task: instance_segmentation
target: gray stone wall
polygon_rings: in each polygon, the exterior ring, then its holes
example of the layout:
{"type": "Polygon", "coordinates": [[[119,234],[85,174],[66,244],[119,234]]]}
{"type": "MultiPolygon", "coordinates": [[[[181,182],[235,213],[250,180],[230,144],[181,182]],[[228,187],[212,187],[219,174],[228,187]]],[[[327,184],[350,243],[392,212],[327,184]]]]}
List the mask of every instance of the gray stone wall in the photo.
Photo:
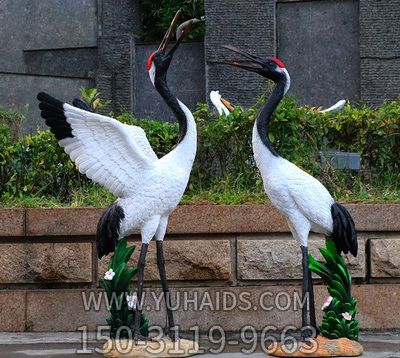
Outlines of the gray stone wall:
{"type": "MultiPolygon", "coordinates": [[[[169,82],[174,93],[193,109],[197,101],[205,101],[210,90],[220,90],[222,95],[237,105],[253,105],[259,96],[267,91],[271,84],[260,76],[222,65],[220,61],[232,59],[236,56],[223,48],[222,44],[230,44],[262,56],[276,55],[285,62],[292,77],[292,90],[288,93],[298,97],[302,103],[313,105],[328,105],[340,98],[355,100],[361,99],[372,105],[379,105],[384,99],[395,99],[400,91],[400,0],[235,0],[205,0],[206,18],[205,44],[184,44],[176,55],[169,74],[169,82]]],[[[2,51],[0,58],[0,106],[9,107],[15,105],[22,108],[29,104],[24,131],[29,132],[43,124],[38,115],[36,93],[43,90],[68,101],[80,95],[79,86],[97,86],[104,100],[111,100],[111,105],[104,110],[118,113],[132,110],[137,116],[172,120],[173,116],[150,84],[144,64],[154,45],[138,45],[136,35],[142,31],[139,0],[40,0],[0,0],[0,44],[2,51]]]]}
{"type": "Polygon", "coordinates": [[[360,77],[359,72],[360,63],[359,52],[359,38],[358,1],[354,0],[334,1],[281,2],[277,4],[277,55],[286,65],[292,80],[292,85],[288,94],[297,96],[302,103],[314,106],[331,105],[340,99],[359,100],[360,77]]]}
{"type": "Polygon", "coordinates": [[[385,99],[392,100],[397,98],[400,93],[400,0],[360,0],[360,50],[361,64],[360,68],[361,74],[361,98],[366,102],[375,105],[379,105],[385,99]]]}
{"type": "Polygon", "coordinates": [[[68,1],[67,7],[64,0],[0,0],[0,22],[1,26],[0,45],[2,52],[0,59],[0,105],[5,107],[16,106],[23,110],[28,103],[27,120],[24,124],[24,132],[30,132],[42,124],[37,107],[36,94],[40,91],[47,91],[66,100],[70,100],[80,94],[79,87],[93,84],[92,76],[96,68],[97,53],[96,49],[97,35],[97,0],[68,1]]]}
{"type": "Polygon", "coordinates": [[[217,63],[226,60],[230,60],[236,58],[233,53],[223,48],[222,45],[227,44],[261,55],[274,55],[275,51],[275,0],[239,0],[235,1],[227,0],[216,1],[212,0],[205,0],[206,18],[205,52],[206,68],[206,90],[207,94],[212,90],[219,90],[224,97],[236,104],[251,105],[255,103],[258,96],[266,90],[266,81],[258,75],[233,68],[217,63]]]}

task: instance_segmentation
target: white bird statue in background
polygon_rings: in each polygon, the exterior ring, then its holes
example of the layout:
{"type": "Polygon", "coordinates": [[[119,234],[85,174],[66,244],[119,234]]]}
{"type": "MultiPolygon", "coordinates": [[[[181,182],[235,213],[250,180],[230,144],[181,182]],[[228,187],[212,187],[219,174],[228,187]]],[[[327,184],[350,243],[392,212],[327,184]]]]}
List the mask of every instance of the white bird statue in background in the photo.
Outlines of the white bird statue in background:
{"type": "Polygon", "coordinates": [[[211,91],[210,94],[210,99],[213,104],[217,110],[220,116],[224,113],[226,116],[229,115],[234,108],[228,101],[221,97],[219,91],[211,91]]]}
{"type": "MultiPolygon", "coordinates": [[[[279,155],[273,147],[268,136],[270,117],[290,87],[290,76],[283,63],[274,57],[264,58],[258,57],[230,46],[224,47],[245,57],[245,61],[236,60],[223,62],[226,64],[257,73],[275,82],[275,88],[260,113],[253,127],[252,143],[255,160],[263,180],[264,188],[272,203],[286,218],[293,236],[301,246],[303,274],[303,301],[309,295],[311,325],[317,331],[311,273],[309,269],[308,256],[308,237],[310,232],[320,233],[331,236],[334,241],[339,252],[350,253],[355,256],[357,255],[357,237],[354,223],[347,209],[335,201],[324,186],[316,179],[279,155]]],[[[305,304],[302,309],[302,327],[308,328],[307,307],[305,304]]],[[[302,339],[306,339],[310,332],[306,329],[302,329],[302,339]]]]}
{"type": "MultiPolygon", "coordinates": [[[[44,93],[39,93],[37,97],[40,102],[41,115],[65,151],[76,164],[80,171],[95,182],[102,185],[118,198],[103,214],[98,224],[96,237],[97,249],[99,258],[113,251],[118,240],[140,230],[142,244],[138,266],[138,286],[137,293],[138,303],[142,301],[145,261],[149,243],[155,237],[157,246],[157,260],[164,294],[167,306],[168,334],[173,341],[177,338],[165,268],[163,248],[163,241],[167,228],[169,216],[179,203],[187,185],[195,156],[197,142],[196,125],[192,114],[188,108],[172,94],[167,84],[167,74],[173,55],[190,28],[187,26],[173,47],[167,53],[166,48],[181,12],[177,12],[157,51],[153,52],[148,59],[147,67],[151,82],[175,115],[179,123],[179,142],[173,151],[159,159],[151,147],[144,131],[140,127],[124,124],[114,119],[82,110],[83,106],[76,103],[81,109],[62,102],[44,93]]],[[[139,329],[142,308],[138,305],[135,316],[134,329],[134,340],[147,339],[140,336],[139,329]]]]}
{"type": "Polygon", "coordinates": [[[340,100],[332,106],[324,110],[321,110],[318,112],[322,113],[326,113],[336,111],[342,110],[344,107],[346,103],[347,102],[343,99],[341,100],[340,100]]]}
{"type": "MultiPolygon", "coordinates": [[[[228,115],[232,112],[234,108],[229,101],[228,101],[221,96],[219,91],[211,91],[210,94],[210,99],[213,104],[217,110],[220,116],[224,113],[226,116],[228,115]]],[[[324,110],[319,110],[320,113],[325,113],[342,110],[344,108],[346,101],[342,99],[343,100],[340,100],[332,106],[324,110]]]]}

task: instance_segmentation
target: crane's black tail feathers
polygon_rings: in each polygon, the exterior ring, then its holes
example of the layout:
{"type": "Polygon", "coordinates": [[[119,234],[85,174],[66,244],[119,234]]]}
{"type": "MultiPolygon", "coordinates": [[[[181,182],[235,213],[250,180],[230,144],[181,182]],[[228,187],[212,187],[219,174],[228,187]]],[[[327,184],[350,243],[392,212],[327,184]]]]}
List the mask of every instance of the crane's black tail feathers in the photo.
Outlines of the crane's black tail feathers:
{"type": "Polygon", "coordinates": [[[107,208],[101,217],[97,225],[96,240],[97,253],[99,258],[109,253],[114,252],[117,242],[119,238],[121,221],[126,217],[122,208],[122,207],[114,203],[107,208]]]}
{"type": "Polygon", "coordinates": [[[358,248],[357,235],[354,222],[350,214],[345,207],[338,203],[334,203],[331,208],[331,212],[333,220],[333,226],[332,237],[339,252],[340,253],[348,254],[350,252],[353,256],[357,256],[358,248]]]}

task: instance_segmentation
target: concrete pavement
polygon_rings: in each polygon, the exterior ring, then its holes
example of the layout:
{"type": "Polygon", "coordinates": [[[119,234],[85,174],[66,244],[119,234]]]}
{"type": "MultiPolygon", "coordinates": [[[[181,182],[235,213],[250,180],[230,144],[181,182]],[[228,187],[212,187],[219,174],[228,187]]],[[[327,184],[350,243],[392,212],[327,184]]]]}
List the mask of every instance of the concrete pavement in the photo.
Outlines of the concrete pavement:
{"type": "MultiPolygon", "coordinates": [[[[88,356],[101,357],[101,354],[95,353],[94,348],[101,345],[95,339],[94,335],[89,334],[87,341],[87,347],[82,347],[82,339],[80,333],[0,333],[0,358],[27,358],[31,357],[52,358],[66,358],[88,356]]],[[[386,333],[365,333],[361,335],[360,341],[364,347],[365,351],[363,357],[370,358],[400,358],[400,332],[390,332],[386,333]]],[[[201,339],[200,345],[206,352],[201,356],[205,358],[216,357],[236,358],[241,357],[259,358],[267,356],[263,352],[259,351],[251,354],[246,354],[240,353],[240,346],[233,347],[229,346],[222,352],[218,354],[209,353],[210,345],[205,339],[201,339]]]]}

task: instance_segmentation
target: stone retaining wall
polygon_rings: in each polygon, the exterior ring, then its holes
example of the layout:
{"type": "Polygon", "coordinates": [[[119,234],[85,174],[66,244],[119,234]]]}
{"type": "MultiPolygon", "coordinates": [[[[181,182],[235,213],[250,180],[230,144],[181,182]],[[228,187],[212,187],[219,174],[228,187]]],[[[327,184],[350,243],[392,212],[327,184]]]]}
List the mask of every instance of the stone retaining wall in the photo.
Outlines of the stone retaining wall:
{"type": "MultiPolygon", "coordinates": [[[[171,216],[165,245],[168,276],[175,293],[215,297],[219,294],[238,297],[240,293],[248,292],[251,302],[257,303],[261,296],[274,303],[272,308],[261,313],[256,309],[244,310],[237,307],[227,311],[215,307],[202,310],[178,310],[178,321],[186,331],[192,322],[197,322],[201,330],[208,330],[212,324],[221,324],[226,330],[235,331],[249,322],[259,329],[273,322],[279,329],[288,324],[299,324],[300,312],[295,306],[281,311],[273,298],[293,297],[294,292],[300,292],[301,272],[300,250],[288,231],[286,222],[276,210],[269,206],[259,205],[229,206],[205,205],[189,205],[179,207],[171,216]]],[[[104,323],[105,309],[85,311],[82,296],[91,292],[100,293],[98,283],[105,270],[107,259],[97,260],[94,243],[94,234],[98,219],[103,209],[0,209],[0,308],[1,312],[0,331],[73,331],[83,324],[89,323],[91,330],[95,325],[104,323]]],[[[359,257],[347,259],[355,283],[354,294],[359,300],[359,315],[361,327],[365,329],[400,329],[398,310],[400,303],[400,205],[346,205],[354,217],[359,235],[359,257]]],[[[155,258],[155,245],[150,246],[146,270],[147,287],[152,288],[148,293],[159,290],[158,274],[155,258]]],[[[318,256],[317,248],[324,243],[322,236],[313,235],[310,240],[310,251],[318,256]]],[[[317,285],[317,307],[321,304],[327,294],[323,285],[317,285]]],[[[149,312],[152,323],[164,323],[164,316],[149,312]]],[[[133,236],[138,247],[132,259],[137,260],[140,244],[137,236],[133,236]]],[[[150,299],[149,306],[156,305],[150,299]]]]}

